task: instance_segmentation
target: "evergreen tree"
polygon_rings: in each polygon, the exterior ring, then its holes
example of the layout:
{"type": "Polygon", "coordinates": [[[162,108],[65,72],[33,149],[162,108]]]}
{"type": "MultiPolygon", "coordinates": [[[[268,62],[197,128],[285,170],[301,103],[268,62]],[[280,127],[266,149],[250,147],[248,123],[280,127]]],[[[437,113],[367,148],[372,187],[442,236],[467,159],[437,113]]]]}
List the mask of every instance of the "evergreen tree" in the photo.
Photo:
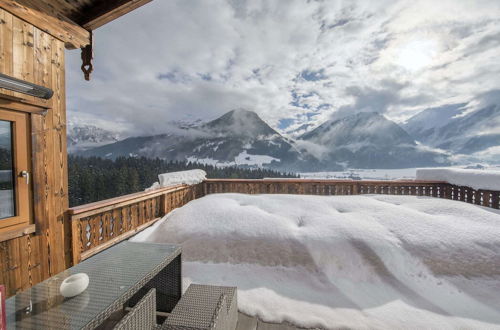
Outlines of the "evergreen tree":
{"type": "Polygon", "coordinates": [[[130,157],[122,157],[112,160],[94,157],[86,158],[75,156],[68,156],[69,174],[69,197],[71,206],[76,206],[140,191],[149,187],[158,180],[158,174],[193,169],[201,169],[207,172],[207,178],[259,179],[268,177],[279,178],[297,178],[298,176],[292,173],[283,173],[276,171],[262,168],[220,167],[197,163],[144,158],[130,157]]]}

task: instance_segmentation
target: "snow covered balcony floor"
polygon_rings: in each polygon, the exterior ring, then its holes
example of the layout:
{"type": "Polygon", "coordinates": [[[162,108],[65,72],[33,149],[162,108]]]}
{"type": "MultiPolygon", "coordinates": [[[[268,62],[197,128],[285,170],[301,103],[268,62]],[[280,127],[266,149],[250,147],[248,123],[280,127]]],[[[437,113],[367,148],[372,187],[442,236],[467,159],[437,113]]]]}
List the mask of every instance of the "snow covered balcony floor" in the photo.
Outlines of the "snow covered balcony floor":
{"type": "Polygon", "coordinates": [[[421,196],[366,195],[345,196],[267,195],[252,195],[228,193],[204,196],[176,209],[132,239],[136,241],[168,242],[182,244],[185,282],[237,285],[240,311],[267,322],[291,324],[306,328],[398,329],[402,328],[469,329],[500,329],[500,211],[452,200],[421,196]]]}

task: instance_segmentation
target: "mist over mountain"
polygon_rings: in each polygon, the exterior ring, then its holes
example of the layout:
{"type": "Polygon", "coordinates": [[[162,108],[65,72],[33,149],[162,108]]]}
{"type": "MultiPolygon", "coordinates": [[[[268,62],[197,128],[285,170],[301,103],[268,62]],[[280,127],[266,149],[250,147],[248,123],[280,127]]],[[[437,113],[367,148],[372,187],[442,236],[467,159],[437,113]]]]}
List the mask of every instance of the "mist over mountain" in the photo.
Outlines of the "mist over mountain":
{"type": "Polygon", "coordinates": [[[175,132],[147,137],[133,137],[117,142],[77,153],[84,156],[97,156],[114,159],[121,156],[141,156],[171,160],[190,161],[221,166],[237,165],[247,167],[264,167],[286,169],[297,168],[307,163],[295,146],[293,141],[282,136],[263,121],[256,113],[242,109],[238,109],[229,112],[218,118],[202,125],[175,130],[175,132]]]}
{"type": "Polygon", "coordinates": [[[413,138],[420,142],[429,146],[447,151],[455,155],[462,155],[462,158],[466,156],[473,161],[500,161],[500,106],[492,100],[486,102],[482,101],[449,105],[441,107],[428,109],[421,112],[408,120],[403,126],[413,138]]]}
{"type": "Polygon", "coordinates": [[[368,168],[394,168],[445,165],[449,163],[445,154],[428,150],[418,145],[410,135],[395,123],[376,113],[360,113],[344,117],[339,120],[330,120],[294,140],[284,137],[266,123],[254,112],[242,109],[233,110],[214,120],[197,126],[185,124],[169,133],[153,136],[133,137],[87,150],[77,150],[76,154],[84,156],[96,156],[112,159],[122,156],[140,156],[170,160],[189,161],[220,166],[264,167],[284,170],[303,171],[325,171],[340,170],[347,167],[368,168]]]}
{"type": "Polygon", "coordinates": [[[93,125],[86,124],[80,125],[70,122],[68,125],[67,138],[67,146],[69,152],[76,152],[85,150],[93,148],[99,146],[116,142],[120,140],[120,134],[106,130],[93,125]]]}
{"type": "Polygon", "coordinates": [[[330,120],[311,131],[300,136],[298,142],[302,140],[302,145],[316,156],[319,162],[327,164],[333,162],[353,168],[400,168],[420,166],[435,166],[448,164],[446,155],[425,149],[419,146],[407,132],[394,122],[377,113],[371,112],[361,112],[335,120],[330,120]]]}

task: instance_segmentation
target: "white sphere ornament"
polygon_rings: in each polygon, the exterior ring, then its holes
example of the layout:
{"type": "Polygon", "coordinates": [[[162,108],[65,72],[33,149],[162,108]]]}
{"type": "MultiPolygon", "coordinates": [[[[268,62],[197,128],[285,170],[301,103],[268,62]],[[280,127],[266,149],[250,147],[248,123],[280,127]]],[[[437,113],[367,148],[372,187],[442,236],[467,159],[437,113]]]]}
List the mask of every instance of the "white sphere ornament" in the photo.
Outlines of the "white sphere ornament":
{"type": "Polygon", "coordinates": [[[87,274],[83,273],[79,273],[68,277],[61,283],[60,287],[60,291],[61,295],[67,298],[76,296],[80,294],[88,288],[89,282],[89,278],[87,274]]]}

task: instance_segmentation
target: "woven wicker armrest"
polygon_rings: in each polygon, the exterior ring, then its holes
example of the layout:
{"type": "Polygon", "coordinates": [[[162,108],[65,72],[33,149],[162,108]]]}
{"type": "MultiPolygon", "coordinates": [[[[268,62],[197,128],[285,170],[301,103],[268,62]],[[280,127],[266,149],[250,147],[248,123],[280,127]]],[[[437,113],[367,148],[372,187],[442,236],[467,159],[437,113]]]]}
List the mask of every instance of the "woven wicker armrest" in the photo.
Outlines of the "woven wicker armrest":
{"type": "Polygon", "coordinates": [[[210,329],[226,329],[225,325],[229,322],[229,317],[228,313],[229,307],[227,301],[227,295],[223,293],[224,294],[221,294],[215,310],[212,316],[212,320],[210,325],[210,329]]]}
{"type": "Polygon", "coordinates": [[[116,330],[130,330],[141,329],[148,330],[156,328],[156,290],[153,288],[128,312],[114,328],[116,330]]]}
{"type": "Polygon", "coordinates": [[[160,329],[177,330],[193,330],[198,329],[235,330],[238,316],[237,305],[237,291],[235,287],[228,287],[191,284],[187,290],[173,310],[171,314],[160,329]]]}

